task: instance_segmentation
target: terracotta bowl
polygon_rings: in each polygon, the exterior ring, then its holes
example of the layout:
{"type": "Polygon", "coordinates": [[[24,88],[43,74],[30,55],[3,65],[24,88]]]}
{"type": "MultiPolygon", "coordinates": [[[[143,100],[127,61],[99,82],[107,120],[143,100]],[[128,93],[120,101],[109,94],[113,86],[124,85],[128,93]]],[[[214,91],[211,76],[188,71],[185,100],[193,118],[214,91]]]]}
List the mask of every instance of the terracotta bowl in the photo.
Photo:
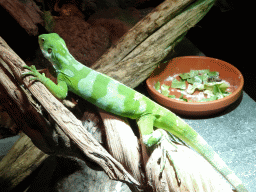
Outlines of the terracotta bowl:
{"type": "MultiPolygon", "coordinates": [[[[206,57],[202,56],[186,56],[184,57],[178,57],[173,59],[167,63],[163,64],[152,73],[151,77],[147,79],[146,83],[148,88],[148,91],[152,98],[160,104],[168,108],[175,113],[182,115],[189,116],[202,116],[211,115],[219,112],[223,110],[238,99],[241,95],[244,83],[244,79],[240,71],[232,65],[224,61],[213,58],[206,57]],[[154,85],[158,80],[161,84],[171,85],[171,81],[164,81],[168,77],[177,74],[190,72],[190,70],[201,70],[204,69],[208,69],[211,71],[218,71],[221,79],[228,81],[230,85],[229,89],[231,90],[232,94],[224,98],[218,100],[205,102],[188,102],[180,101],[166,97],[161,94],[154,89],[154,85]]],[[[175,95],[176,97],[180,97],[181,93],[177,91],[177,89],[170,88],[170,95],[175,95]]]]}

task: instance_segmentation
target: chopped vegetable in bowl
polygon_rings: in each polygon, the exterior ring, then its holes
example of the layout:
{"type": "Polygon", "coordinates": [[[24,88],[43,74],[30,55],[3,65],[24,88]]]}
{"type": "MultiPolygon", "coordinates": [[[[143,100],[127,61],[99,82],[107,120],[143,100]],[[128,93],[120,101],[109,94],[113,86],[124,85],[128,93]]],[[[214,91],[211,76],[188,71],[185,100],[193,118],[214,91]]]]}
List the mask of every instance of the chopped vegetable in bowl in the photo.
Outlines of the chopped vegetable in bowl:
{"type": "Polygon", "coordinates": [[[192,70],[188,73],[184,73],[176,75],[172,77],[168,77],[165,81],[172,81],[171,87],[167,85],[163,84],[161,86],[159,81],[155,83],[154,87],[158,92],[167,97],[187,102],[194,102],[192,101],[201,102],[212,101],[220,99],[232,94],[226,90],[231,86],[228,82],[219,78],[219,72],[215,71],[210,71],[207,69],[202,70],[192,70]],[[169,88],[174,88],[178,90],[182,95],[178,98],[174,95],[170,95],[169,88]],[[195,91],[197,91],[200,93],[195,94],[195,91]]]}

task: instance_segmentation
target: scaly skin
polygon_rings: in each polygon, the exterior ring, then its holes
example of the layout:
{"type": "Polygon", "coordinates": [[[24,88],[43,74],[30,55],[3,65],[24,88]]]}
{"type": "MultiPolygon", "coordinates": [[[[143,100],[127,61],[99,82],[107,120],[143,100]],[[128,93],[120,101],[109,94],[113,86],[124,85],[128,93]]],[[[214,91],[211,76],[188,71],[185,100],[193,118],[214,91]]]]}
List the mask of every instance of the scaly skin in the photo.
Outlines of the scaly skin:
{"type": "Polygon", "coordinates": [[[53,33],[51,34],[44,34],[39,36],[39,45],[44,55],[52,64],[56,70],[58,83],[57,85],[36,70],[34,66],[30,67],[26,66],[30,71],[23,74],[35,76],[31,79],[42,82],[50,91],[54,96],[60,99],[64,99],[67,95],[67,91],[71,91],[99,107],[100,108],[120,116],[136,119],[141,133],[144,144],[148,147],[161,143],[162,132],[158,130],[154,131],[154,127],[163,129],[175,135],[184,141],[198,152],[219,172],[227,179],[238,192],[246,192],[248,191],[237,176],[233,173],[219,156],[214,151],[201,136],[180,118],[167,109],[159,105],[143,95],[111,78],[105,75],[91,69],[78,62],[74,58],[69,52],[64,41],[58,34],[53,33]]]}

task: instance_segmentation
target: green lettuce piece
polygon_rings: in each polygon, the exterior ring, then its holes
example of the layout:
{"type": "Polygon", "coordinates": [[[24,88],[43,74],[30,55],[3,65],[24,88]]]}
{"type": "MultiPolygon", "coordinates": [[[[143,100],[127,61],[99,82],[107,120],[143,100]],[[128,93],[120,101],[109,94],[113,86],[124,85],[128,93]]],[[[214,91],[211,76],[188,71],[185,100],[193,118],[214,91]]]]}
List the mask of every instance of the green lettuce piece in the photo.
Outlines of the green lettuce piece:
{"type": "Polygon", "coordinates": [[[211,71],[213,72],[208,72],[208,76],[211,77],[219,77],[219,72],[215,71],[211,71]]]}
{"type": "Polygon", "coordinates": [[[187,93],[192,94],[193,94],[196,89],[200,90],[204,90],[204,85],[200,83],[194,83],[193,85],[189,84],[187,89],[187,93]]]}
{"type": "Polygon", "coordinates": [[[225,82],[209,82],[211,83],[206,83],[204,86],[204,87],[206,90],[210,90],[213,91],[214,95],[215,94],[218,92],[225,92],[226,90],[229,86],[229,84],[225,82]]]}
{"type": "Polygon", "coordinates": [[[192,84],[196,83],[200,83],[201,85],[202,81],[202,77],[200,76],[195,76],[189,79],[187,79],[188,83],[192,84]]]}
{"type": "Polygon", "coordinates": [[[161,86],[161,94],[165,96],[168,96],[169,94],[169,89],[171,87],[164,84],[161,86]]]}
{"type": "Polygon", "coordinates": [[[200,100],[198,100],[198,102],[202,102],[213,101],[218,99],[217,96],[214,95],[209,98],[204,98],[200,100]]]}
{"type": "Polygon", "coordinates": [[[213,92],[216,96],[216,94],[221,92],[218,86],[219,85],[214,85],[213,88],[213,92]]]}
{"type": "Polygon", "coordinates": [[[179,98],[179,100],[187,102],[189,101],[185,98],[184,97],[183,93],[179,98]]]}
{"type": "Polygon", "coordinates": [[[208,82],[208,76],[209,78],[208,73],[205,73],[202,75],[201,76],[202,81],[204,84],[208,82]]]}
{"type": "Polygon", "coordinates": [[[168,95],[168,98],[176,98],[176,96],[174,95],[168,95]]]}
{"type": "Polygon", "coordinates": [[[190,74],[190,78],[194,77],[195,76],[199,75],[199,71],[197,70],[191,70],[189,74],[190,74]]]}
{"type": "Polygon", "coordinates": [[[198,71],[200,75],[207,74],[211,71],[208,69],[204,69],[202,70],[198,70],[198,71]]]}
{"type": "Polygon", "coordinates": [[[210,82],[212,83],[208,83],[204,85],[205,89],[212,92],[214,96],[218,99],[224,98],[224,97],[229,95],[231,93],[227,94],[229,92],[226,92],[226,90],[229,86],[229,84],[225,82],[210,82]]]}
{"type": "Polygon", "coordinates": [[[189,84],[187,90],[188,95],[189,94],[193,94],[195,90],[195,87],[193,85],[189,84]]]}
{"type": "Polygon", "coordinates": [[[160,90],[160,83],[161,82],[157,81],[154,86],[157,91],[160,90]]]}
{"type": "Polygon", "coordinates": [[[178,81],[177,79],[174,79],[172,82],[172,83],[171,87],[174,88],[175,88],[184,89],[182,90],[186,89],[186,85],[185,81],[181,80],[182,81],[178,81]]]}
{"type": "Polygon", "coordinates": [[[189,78],[190,78],[190,73],[183,73],[179,75],[183,80],[185,80],[189,78]]]}
{"type": "Polygon", "coordinates": [[[213,96],[214,96],[213,92],[209,90],[204,90],[203,93],[208,96],[206,97],[209,98],[213,96]]]}
{"type": "Polygon", "coordinates": [[[226,82],[222,82],[219,86],[219,89],[224,93],[226,90],[230,85],[227,83],[226,82]]]}
{"type": "Polygon", "coordinates": [[[212,91],[214,95],[217,91],[217,89],[216,85],[215,87],[216,83],[207,83],[205,84],[204,85],[204,89],[212,91]]]}
{"type": "Polygon", "coordinates": [[[204,90],[204,85],[200,83],[194,83],[193,85],[196,89],[200,90],[204,90]]]}

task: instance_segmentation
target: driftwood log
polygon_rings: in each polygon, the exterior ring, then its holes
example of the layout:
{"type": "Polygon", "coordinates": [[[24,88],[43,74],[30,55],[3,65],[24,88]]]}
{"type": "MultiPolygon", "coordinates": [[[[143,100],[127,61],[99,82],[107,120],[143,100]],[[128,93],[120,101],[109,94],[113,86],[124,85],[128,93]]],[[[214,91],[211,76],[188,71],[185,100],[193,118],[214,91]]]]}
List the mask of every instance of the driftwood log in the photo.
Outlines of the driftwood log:
{"type": "MultiPolygon", "coordinates": [[[[93,138],[91,134],[84,130],[81,124],[59,101],[55,99],[43,85],[37,82],[32,84],[27,79],[21,80],[22,67],[25,63],[12,51],[2,39],[0,39],[0,53],[1,63],[6,63],[8,67],[1,67],[1,76],[0,80],[1,88],[1,100],[7,110],[17,124],[33,141],[36,146],[46,153],[51,154],[61,153],[65,155],[72,155],[84,159],[88,158],[98,164],[103,168],[110,178],[122,181],[128,184],[134,192],[142,189],[146,190],[142,182],[139,166],[140,158],[139,147],[135,137],[133,135],[134,141],[130,154],[137,154],[131,158],[136,159],[136,164],[126,156],[120,157],[120,154],[116,152],[115,146],[116,142],[112,143],[110,141],[118,137],[114,134],[120,135],[116,129],[124,127],[118,123],[114,123],[113,127],[115,131],[111,130],[107,133],[107,140],[111,155],[93,138]],[[50,140],[47,141],[47,136],[53,135],[52,131],[57,127],[57,132],[65,143],[71,146],[64,146],[71,151],[60,151],[52,146],[50,140]],[[38,101],[51,117],[55,123],[55,128],[43,115],[42,110],[36,101],[38,101]],[[24,83],[31,93],[38,100],[34,101],[26,89],[19,85],[24,83]],[[6,70],[9,66],[10,72],[6,70]],[[112,154],[119,162],[111,156],[112,154]]],[[[110,76],[131,87],[135,87],[149,76],[156,67],[184,36],[188,30],[192,27],[206,14],[213,4],[213,0],[205,0],[193,1],[189,0],[179,1],[175,1],[167,0],[146,17],[133,28],[112,48],[96,62],[93,68],[110,76]]],[[[8,182],[7,191],[13,188],[30,173],[34,169],[31,169],[24,174],[16,174],[20,171],[14,169],[7,174],[8,169],[1,169],[0,178],[4,178],[8,182]]],[[[150,167],[147,171],[147,178],[154,191],[161,191],[163,183],[159,184],[156,180],[155,171],[150,167]]],[[[46,157],[39,153],[37,154],[42,158],[31,158],[27,166],[33,165],[37,165],[46,157]]],[[[208,186],[206,180],[202,179],[196,180],[195,183],[204,181],[203,185],[210,190],[206,190],[203,186],[203,191],[217,191],[218,185],[215,186],[215,190],[208,186]]],[[[8,160],[11,157],[7,155],[0,164],[0,168],[11,167],[8,160]]],[[[109,116],[100,111],[103,121],[107,127],[109,116]]],[[[184,183],[188,188],[192,189],[194,184],[184,183]]],[[[165,173],[168,177],[172,178],[170,169],[170,173],[165,173]]],[[[176,185],[177,191],[183,191],[176,185]]],[[[219,183],[219,180],[214,179],[213,182],[219,183]]],[[[119,142],[123,142],[122,135],[119,142]]],[[[191,160],[191,167],[195,163],[191,160]]],[[[159,166],[151,164],[153,168],[159,166]]],[[[153,160],[155,163],[155,154],[153,160]]],[[[113,120],[116,122],[121,120],[113,120]]],[[[196,173],[189,172],[195,175],[196,173]]]]}

